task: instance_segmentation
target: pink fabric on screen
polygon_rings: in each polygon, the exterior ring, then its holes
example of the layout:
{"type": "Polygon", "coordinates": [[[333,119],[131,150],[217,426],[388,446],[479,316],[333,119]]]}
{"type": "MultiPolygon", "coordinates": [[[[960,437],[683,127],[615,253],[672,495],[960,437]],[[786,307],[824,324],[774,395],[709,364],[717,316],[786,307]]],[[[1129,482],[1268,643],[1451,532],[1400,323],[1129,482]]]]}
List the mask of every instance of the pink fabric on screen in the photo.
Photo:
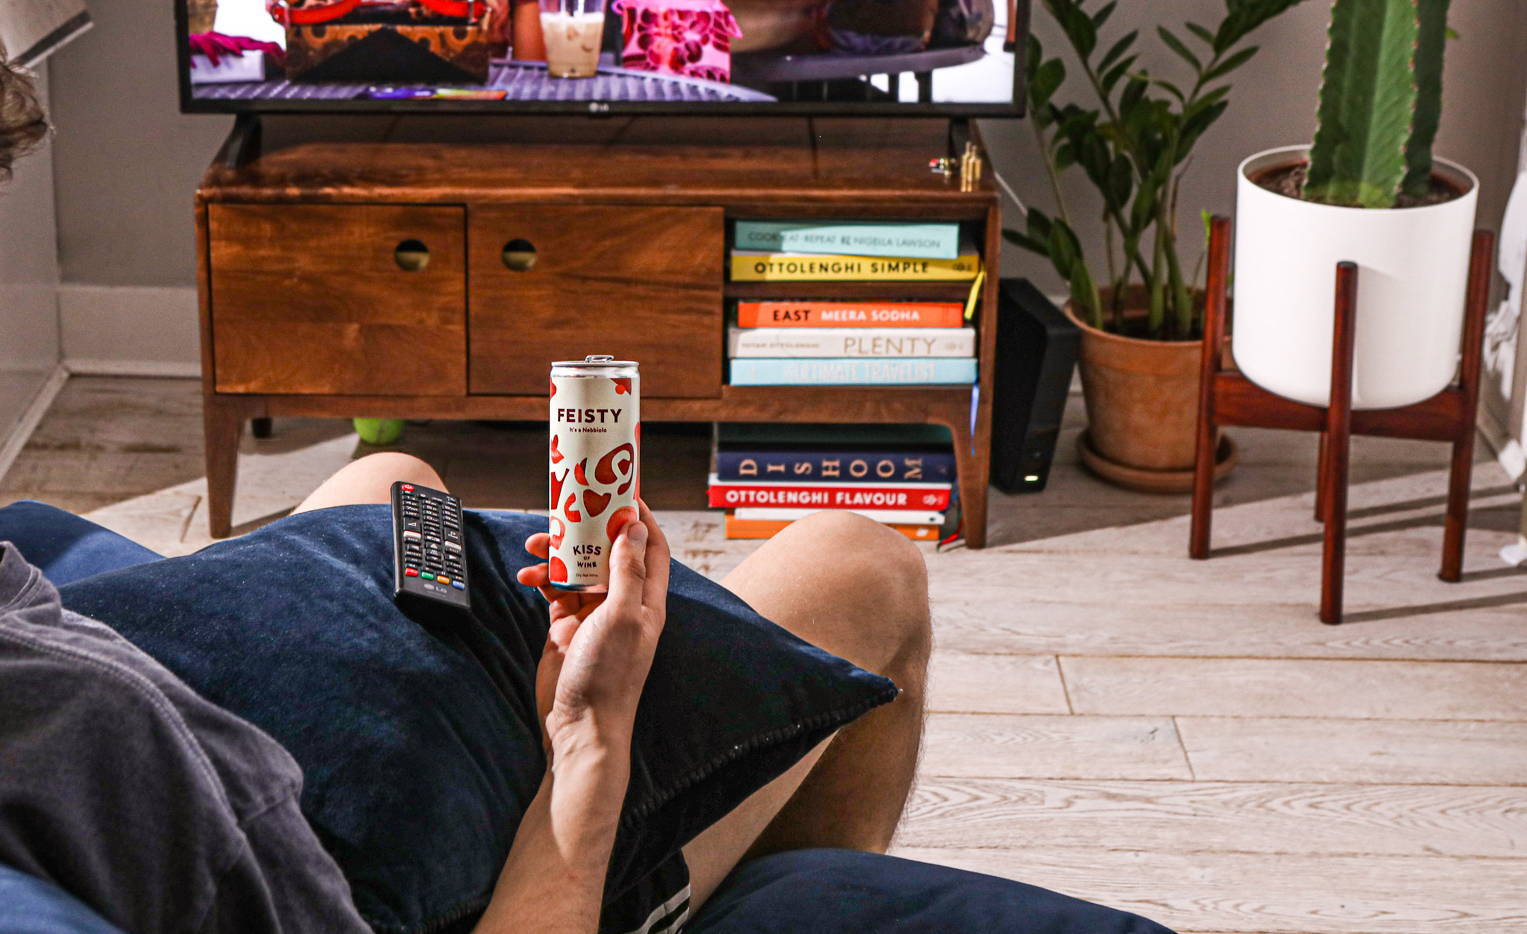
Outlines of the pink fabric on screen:
{"type": "Polygon", "coordinates": [[[653,71],[706,80],[730,82],[731,40],[742,34],[732,13],[722,0],[617,0],[611,7],[623,15],[623,42],[621,64],[627,68],[653,71]]]}
{"type": "MultiPolygon", "coordinates": [[[[262,52],[268,56],[276,67],[284,66],[285,53],[281,46],[273,42],[261,41],[246,37],[237,37],[214,32],[191,34],[188,39],[192,54],[205,56],[213,66],[217,66],[224,55],[239,56],[249,51],[262,52]]],[[[193,60],[192,67],[196,67],[193,60]]]]}

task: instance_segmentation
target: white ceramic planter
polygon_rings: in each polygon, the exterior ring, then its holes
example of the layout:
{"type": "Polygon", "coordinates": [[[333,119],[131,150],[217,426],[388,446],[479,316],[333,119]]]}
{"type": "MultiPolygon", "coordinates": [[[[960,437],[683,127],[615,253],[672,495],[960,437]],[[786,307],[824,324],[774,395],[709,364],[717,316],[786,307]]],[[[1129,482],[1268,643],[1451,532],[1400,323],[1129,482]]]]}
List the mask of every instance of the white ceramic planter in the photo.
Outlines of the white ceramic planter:
{"type": "Polygon", "coordinates": [[[1341,207],[1303,201],[1268,191],[1250,178],[1272,167],[1305,161],[1308,145],[1263,151],[1244,160],[1238,168],[1234,252],[1232,351],[1237,366],[1246,377],[1269,391],[1308,404],[1324,406],[1329,401],[1336,263],[1347,259],[1359,264],[1353,399],[1355,409],[1405,406],[1432,396],[1452,380],[1457,364],[1478,183],[1471,171],[1439,159],[1434,170],[1467,192],[1463,196],[1441,204],[1386,210],[1341,207]]]}

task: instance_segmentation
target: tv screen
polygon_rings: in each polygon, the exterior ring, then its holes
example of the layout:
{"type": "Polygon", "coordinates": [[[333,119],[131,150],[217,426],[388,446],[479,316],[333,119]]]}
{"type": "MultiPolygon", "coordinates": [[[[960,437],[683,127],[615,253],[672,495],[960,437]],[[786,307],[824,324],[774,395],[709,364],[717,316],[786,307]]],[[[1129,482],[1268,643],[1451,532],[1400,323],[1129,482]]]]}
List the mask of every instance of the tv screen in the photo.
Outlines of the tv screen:
{"type": "Polygon", "coordinates": [[[1018,115],[1021,111],[1021,62],[1030,0],[176,0],[182,109],[188,112],[451,111],[586,113],[764,113],[984,116],[1018,115]]]}

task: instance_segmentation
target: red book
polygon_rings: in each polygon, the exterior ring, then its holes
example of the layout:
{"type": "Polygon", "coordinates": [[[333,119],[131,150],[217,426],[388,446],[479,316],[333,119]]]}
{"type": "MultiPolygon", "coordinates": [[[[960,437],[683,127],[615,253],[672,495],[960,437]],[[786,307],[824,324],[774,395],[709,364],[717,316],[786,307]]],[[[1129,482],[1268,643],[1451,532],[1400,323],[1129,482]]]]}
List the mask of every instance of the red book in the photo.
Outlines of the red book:
{"type": "Polygon", "coordinates": [[[875,302],[853,301],[770,301],[738,301],[738,326],[745,327],[933,327],[957,328],[964,326],[964,304],[959,302],[875,302]]]}
{"type": "Polygon", "coordinates": [[[709,506],[723,508],[752,507],[837,508],[943,510],[949,506],[952,485],[948,483],[904,483],[886,484],[860,483],[835,485],[811,483],[774,482],[770,483],[720,481],[712,473],[707,492],[709,506]]]}

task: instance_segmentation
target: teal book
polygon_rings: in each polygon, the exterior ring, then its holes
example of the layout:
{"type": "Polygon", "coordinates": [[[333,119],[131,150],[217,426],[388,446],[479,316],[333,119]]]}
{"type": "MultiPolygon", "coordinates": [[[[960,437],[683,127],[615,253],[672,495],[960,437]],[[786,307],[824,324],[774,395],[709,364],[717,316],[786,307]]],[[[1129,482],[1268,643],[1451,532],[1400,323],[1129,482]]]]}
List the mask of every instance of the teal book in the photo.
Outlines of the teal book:
{"type": "Polygon", "coordinates": [[[826,221],[755,221],[737,220],[735,224],[734,245],[736,249],[819,254],[953,260],[959,256],[959,223],[871,222],[838,223],[826,221]]]}
{"type": "Polygon", "coordinates": [[[977,360],[970,358],[749,358],[730,360],[730,385],[882,385],[969,384],[975,381],[977,360]]]}

